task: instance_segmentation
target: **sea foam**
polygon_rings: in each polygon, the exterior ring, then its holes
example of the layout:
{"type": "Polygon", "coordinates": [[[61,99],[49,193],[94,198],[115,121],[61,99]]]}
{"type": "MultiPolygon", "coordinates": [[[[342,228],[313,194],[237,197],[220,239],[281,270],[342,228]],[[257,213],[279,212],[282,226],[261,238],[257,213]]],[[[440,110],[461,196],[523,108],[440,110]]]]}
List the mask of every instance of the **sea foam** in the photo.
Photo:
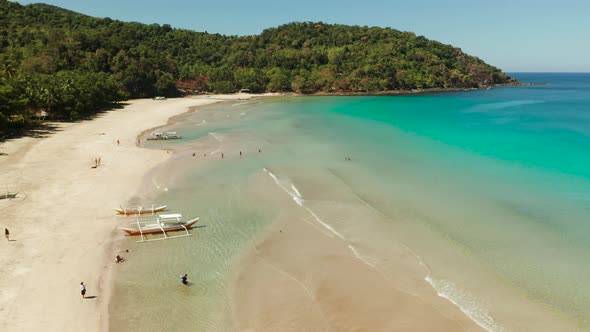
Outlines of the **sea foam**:
{"type": "Polygon", "coordinates": [[[375,269],[377,269],[377,267],[375,265],[368,261],[359,254],[357,250],[353,246],[349,244],[348,247],[353,253],[357,259],[361,260],[363,262],[369,266],[375,269]]]}
{"type": "Polygon", "coordinates": [[[446,299],[455,305],[474,322],[481,327],[488,331],[495,332],[507,331],[495,321],[489,314],[484,304],[468,292],[460,288],[453,283],[447,280],[432,278],[430,274],[424,278],[435,290],[439,296],[446,299]]]}
{"type": "MultiPolygon", "coordinates": [[[[490,332],[504,332],[505,330],[489,315],[485,305],[466,291],[458,287],[453,283],[446,280],[433,278],[429,268],[420,257],[408,248],[407,248],[418,260],[420,265],[424,267],[428,272],[424,280],[433,287],[438,296],[446,299],[457,307],[479,326],[490,332]]],[[[300,192],[294,184],[291,184],[291,188],[285,187],[277,177],[276,175],[266,168],[263,169],[283,191],[290,195],[297,204],[307,210],[317,222],[327,229],[333,234],[347,242],[345,237],[328,224],[321,220],[314,211],[304,205],[304,199],[300,192]]],[[[351,244],[347,243],[347,247],[349,248],[356,258],[372,268],[377,269],[376,265],[366,260],[351,244]]]]}
{"type": "Polygon", "coordinates": [[[234,104],[231,105],[232,108],[235,107],[247,104],[252,103],[252,101],[245,101],[247,102],[243,102],[234,104]]]}
{"type": "Polygon", "coordinates": [[[295,184],[291,184],[292,191],[287,188],[281,184],[276,175],[269,170],[265,168],[262,169],[270,175],[274,180],[276,184],[288,194],[289,194],[296,203],[297,204],[305,209],[313,216],[315,220],[325,228],[329,230],[331,233],[344,240],[346,240],[346,238],[335,230],[335,229],[328,224],[321,220],[314,211],[304,205],[304,200],[300,193],[294,185],[295,184]]]}
{"type": "MultiPolygon", "coordinates": [[[[467,292],[461,289],[453,283],[446,280],[433,278],[431,270],[424,262],[421,257],[406,245],[402,244],[418,261],[419,265],[426,270],[427,274],[424,280],[436,291],[437,295],[447,300],[456,306],[473,321],[479,326],[490,332],[501,332],[506,331],[489,315],[488,311],[483,303],[467,292]]],[[[382,215],[385,216],[382,212],[370,204],[360,197],[356,196],[358,201],[382,215]]],[[[350,244],[349,247],[357,257],[367,263],[358,253],[350,244]]]]}
{"type": "Polygon", "coordinates": [[[215,138],[218,142],[222,142],[223,141],[223,137],[219,134],[214,132],[211,132],[208,134],[215,138]]]}

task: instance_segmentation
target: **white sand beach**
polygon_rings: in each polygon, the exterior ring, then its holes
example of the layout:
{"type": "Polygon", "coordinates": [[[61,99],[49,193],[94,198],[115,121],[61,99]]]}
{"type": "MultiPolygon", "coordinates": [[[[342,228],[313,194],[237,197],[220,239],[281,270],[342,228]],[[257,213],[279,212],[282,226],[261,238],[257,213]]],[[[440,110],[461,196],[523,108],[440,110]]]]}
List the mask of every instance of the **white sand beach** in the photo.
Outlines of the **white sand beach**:
{"type": "Polygon", "coordinates": [[[226,96],[202,96],[190,98],[162,100],[132,100],[122,109],[105,112],[94,119],[77,123],[55,123],[56,130],[38,138],[28,137],[10,140],[0,145],[0,185],[10,184],[19,188],[18,198],[0,200],[1,226],[10,230],[12,241],[0,240],[0,331],[102,331],[108,329],[108,309],[112,269],[115,255],[113,241],[117,225],[113,209],[124,203],[137,192],[141,180],[149,170],[169,157],[164,151],[141,149],[136,144],[137,137],[144,130],[165,124],[170,117],[186,112],[188,108],[225,100],[250,98],[252,95],[239,94],[226,96]],[[79,286],[82,281],[87,285],[87,299],[82,299],[79,286]],[[96,158],[101,158],[101,166],[92,169],[96,158]]]}

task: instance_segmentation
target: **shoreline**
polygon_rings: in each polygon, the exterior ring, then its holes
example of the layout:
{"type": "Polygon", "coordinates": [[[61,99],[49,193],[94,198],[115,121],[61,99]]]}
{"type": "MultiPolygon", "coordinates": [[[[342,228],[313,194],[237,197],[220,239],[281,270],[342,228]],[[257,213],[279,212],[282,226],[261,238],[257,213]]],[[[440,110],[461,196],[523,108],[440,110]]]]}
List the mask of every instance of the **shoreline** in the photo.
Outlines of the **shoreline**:
{"type": "MultiPolygon", "coordinates": [[[[289,230],[286,234],[300,234],[295,238],[306,238],[308,247],[317,249],[315,261],[326,257],[326,249],[330,255],[336,255],[342,257],[333,266],[341,271],[343,275],[350,273],[360,277],[370,279],[370,287],[365,287],[380,303],[396,312],[410,312],[412,323],[408,326],[433,328],[441,324],[452,329],[480,330],[485,329],[475,318],[467,314],[461,306],[442,295],[438,291],[427,279],[428,275],[421,272],[419,257],[408,248],[402,250],[406,256],[409,251],[417,260],[394,257],[394,261],[401,260],[397,266],[402,268],[393,274],[392,280],[380,276],[385,272],[365,259],[362,251],[363,247],[355,248],[347,239],[343,243],[322,238],[325,234],[314,233],[317,228],[306,229],[307,225],[301,225],[289,230]],[[383,286],[383,291],[392,296],[387,300],[375,290],[383,286]],[[409,284],[420,285],[417,290],[410,286],[411,294],[403,290],[409,284]],[[420,269],[419,277],[415,276],[413,269],[420,269]],[[308,239],[317,237],[321,239],[310,243],[308,239]],[[400,300],[404,305],[391,303],[400,300]],[[348,266],[351,270],[343,269],[344,265],[348,266]],[[332,242],[328,247],[326,240],[332,242]]],[[[277,284],[275,288],[284,289],[290,288],[289,282],[296,282],[290,285],[313,293],[316,285],[307,285],[306,279],[296,275],[302,272],[290,250],[295,250],[292,246],[280,247],[279,238],[285,236],[276,234],[280,228],[288,228],[284,223],[279,221],[257,235],[252,248],[248,246],[240,253],[228,278],[228,298],[238,299],[237,303],[232,301],[225,309],[226,317],[223,321],[228,330],[270,330],[264,321],[265,312],[271,311],[278,316],[285,315],[283,321],[289,321],[291,316],[306,317],[304,325],[298,325],[302,329],[313,329],[316,323],[324,323],[311,316],[305,316],[304,309],[307,305],[305,297],[295,291],[284,291],[292,304],[287,305],[292,309],[286,313],[279,307],[267,304],[268,300],[278,295],[260,296],[270,284],[277,284]],[[270,253],[259,249],[266,247],[266,242],[274,246],[272,252],[282,251],[283,260],[268,262],[270,253]],[[287,276],[286,284],[280,284],[286,280],[279,280],[268,275],[279,272],[278,279],[287,276]],[[282,270],[283,264],[288,266],[288,270],[282,270]],[[294,269],[294,274],[286,271],[294,269]],[[236,319],[236,313],[242,319],[236,319]],[[245,309],[247,313],[241,314],[245,309]]],[[[370,308],[371,302],[360,292],[342,300],[350,305],[360,298],[370,308]]],[[[339,283],[339,278],[332,274],[322,278],[325,284],[339,283]]],[[[369,323],[358,311],[350,321],[369,323]]],[[[280,190],[273,195],[287,200],[287,204],[293,204],[280,190]]],[[[314,272],[322,274],[330,273],[321,269],[320,265],[314,265],[314,272]]],[[[274,192],[277,188],[273,187],[264,187],[264,192],[274,192]]],[[[323,304],[333,305],[335,300],[328,298],[323,304]]],[[[346,293],[339,285],[338,292],[341,296],[346,293]]],[[[336,316],[343,317],[343,313],[334,310],[336,316]]],[[[320,221],[319,228],[325,227],[332,229],[320,221]]],[[[288,327],[273,325],[274,330],[288,327]]],[[[176,152],[185,153],[187,149],[182,148],[176,152]]],[[[380,323],[371,323],[374,328],[378,327],[380,323]]],[[[171,119],[168,123],[173,125],[177,123],[171,119]]],[[[304,211],[302,217],[310,218],[304,211]]],[[[294,206],[282,207],[291,210],[294,206]]],[[[373,317],[375,322],[379,321],[378,317],[373,317]]],[[[264,177],[264,181],[268,182],[269,178],[264,177]]],[[[393,328],[396,323],[387,326],[393,328]]],[[[354,278],[348,284],[354,283],[354,278]]]]}
{"type": "Polygon", "coordinates": [[[519,87],[533,85],[528,83],[516,82],[513,83],[509,83],[489,85],[480,87],[466,88],[427,88],[421,89],[399,90],[390,90],[370,92],[357,91],[359,92],[351,91],[319,92],[307,94],[296,94],[294,95],[313,96],[396,96],[419,95],[450,92],[463,92],[487,90],[493,89],[499,87],[519,87]]]}
{"type": "MultiPolygon", "coordinates": [[[[302,267],[296,265],[297,257],[289,256],[290,252],[284,248],[280,242],[285,235],[272,234],[272,229],[277,230],[277,228],[285,227],[278,224],[271,226],[271,230],[267,232],[263,231],[257,239],[251,249],[247,248],[241,253],[241,257],[234,267],[236,273],[230,276],[229,286],[234,288],[228,291],[229,297],[237,299],[243,303],[238,307],[227,307],[226,311],[228,315],[239,314],[245,307],[246,313],[240,316],[244,321],[232,327],[239,326],[243,329],[249,329],[262,330],[266,327],[265,322],[261,322],[262,318],[269,312],[275,313],[277,317],[285,314],[280,307],[281,303],[267,304],[280,294],[265,293],[269,285],[275,285],[277,289],[289,289],[289,293],[282,293],[295,296],[294,302],[300,301],[299,304],[305,303],[305,293],[315,294],[316,284],[310,283],[310,279],[315,282],[316,278],[311,276],[315,274],[307,268],[303,271],[302,267]],[[306,292],[299,294],[290,288],[300,288],[306,292]],[[277,260],[276,255],[282,248],[281,258],[277,260]],[[268,276],[274,273],[279,273],[274,279],[268,276]],[[272,248],[269,250],[258,250],[262,247],[272,248]],[[246,273],[241,273],[240,267],[244,267],[246,273]],[[261,285],[264,289],[258,289],[261,285]],[[277,267],[282,271],[277,271],[277,267]],[[256,292],[251,290],[256,288],[256,292]],[[254,325],[260,323],[264,325],[254,325]],[[271,263],[268,262],[270,257],[271,263]],[[286,265],[287,269],[283,269],[286,265]],[[239,292],[236,293],[236,288],[239,292]]],[[[474,307],[464,301],[471,298],[457,298],[456,294],[449,295],[449,292],[459,291],[464,293],[458,295],[471,295],[449,281],[454,279],[446,280],[439,275],[433,275],[429,272],[415,279],[417,284],[421,284],[422,295],[429,299],[425,302],[434,301],[452,316],[457,317],[457,321],[464,322],[464,326],[469,326],[475,329],[502,330],[502,325],[494,326],[494,313],[488,312],[488,308],[479,303],[474,307]],[[426,283],[427,291],[423,288],[426,283]],[[452,308],[447,308],[450,304],[452,308]],[[479,309],[484,310],[479,313],[479,309]],[[466,318],[470,322],[465,322],[466,318]],[[474,328],[474,324],[479,326],[474,328]]],[[[338,250],[333,245],[334,251],[339,251],[333,256],[340,256],[344,257],[344,262],[352,264],[351,267],[356,266],[354,258],[364,262],[366,260],[371,264],[378,265],[372,262],[370,253],[360,242],[353,245],[348,245],[349,250],[347,250],[345,242],[344,250],[338,250]]],[[[288,230],[288,234],[298,233],[297,238],[306,238],[306,247],[312,247],[317,248],[317,243],[326,241],[318,241],[314,244],[309,244],[309,238],[316,235],[304,230],[301,228],[288,230]]],[[[411,272],[406,273],[404,268],[398,268],[392,271],[395,278],[406,278],[411,272]],[[399,275],[401,270],[403,275],[399,275]]],[[[290,309],[289,314],[293,316],[284,315],[283,319],[276,319],[273,321],[287,321],[296,314],[290,309]]],[[[414,250],[406,248],[408,252],[410,252],[418,259],[420,266],[423,261],[414,250]]],[[[313,223],[313,219],[303,211],[304,216],[300,219],[307,219],[313,223]]],[[[272,188],[265,187],[262,191],[266,193],[274,192],[272,188]]],[[[285,194],[279,190],[274,196],[279,197],[285,194]]],[[[304,186],[303,194],[313,194],[314,191],[306,191],[304,186]]],[[[298,189],[294,189],[293,195],[300,196],[298,189]]],[[[321,270],[321,266],[315,265],[316,272],[321,270]]],[[[316,228],[322,228],[323,223],[318,221],[319,223],[316,228]]],[[[349,272],[345,269],[341,269],[342,275],[349,272]]],[[[290,245],[293,250],[298,250],[292,243],[290,245]]],[[[292,217],[292,221],[301,220],[292,217]]],[[[314,251],[314,254],[318,254],[322,255],[322,253],[314,251]]],[[[331,282],[325,282],[325,284],[332,284],[333,278],[331,282]]],[[[345,302],[350,299],[346,299],[338,302],[345,302]]],[[[338,232],[341,232],[341,228],[337,227],[338,232]]],[[[229,322],[234,320],[229,319],[224,322],[229,322]]],[[[391,258],[392,256],[379,256],[391,258]]],[[[294,203],[290,200],[288,200],[290,204],[294,203]]],[[[318,215],[322,216],[321,210],[318,215]]],[[[399,267],[403,265],[394,264],[399,267]]],[[[291,299],[290,295],[285,297],[291,299]]],[[[278,329],[276,325],[272,328],[278,329]]],[[[225,142],[231,145],[230,141],[225,142]]],[[[347,234],[345,229],[343,234],[347,234]]],[[[293,199],[298,198],[302,197],[293,197],[293,199]]],[[[429,269],[427,264],[425,268],[429,269]]],[[[313,326],[311,323],[308,327],[313,326]]],[[[282,198],[290,198],[286,196],[282,198]]],[[[232,318],[235,316],[227,316],[232,318]]]]}
{"type": "Polygon", "coordinates": [[[141,99],[129,101],[124,108],[104,112],[91,120],[74,123],[55,123],[56,130],[40,138],[26,137],[8,140],[0,144],[0,167],[5,171],[0,177],[1,184],[18,181],[19,193],[16,199],[0,200],[0,210],[4,211],[3,226],[11,231],[11,241],[1,241],[0,246],[5,253],[0,259],[3,268],[0,274],[0,326],[4,332],[26,330],[99,331],[108,330],[108,309],[112,287],[114,251],[117,245],[115,214],[111,209],[123,204],[137,192],[144,175],[154,167],[171,157],[162,150],[140,149],[136,144],[137,136],[146,129],[160,126],[174,116],[185,113],[192,107],[212,104],[220,101],[254,97],[259,95],[238,94],[217,96],[180,98],[158,101],[141,99]],[[83,280],[88,286],[87,299],[81,299],[78,286],[83,280]],[[92,169],[96,158],[101,158],[101,166],[92,169]]]}
{"type": "MultiPolygon", "coordinates": [[[[241,98],[236,95],[230,95],[211,98],[211,97],[200,98],[198,97],[175,99],[164,101],[134,100],[127,106],[123,109],[106,112],[107,114],[101,115],[96,119],[89,121],[85,121],[81,123],[67,124],[60,126],[63,131],[53,134],[49,137],[40,139],[34,138],[22,138],[14,141],[23,141],[19,149],[19,144],[9,144],[11,148],[7,156],[0,156],[0,158],[7,158],[12,160],[7,163],[0,159],[0,166],[5,167],[5,166],[14,167],[24,165],[26,170],[29,167],[38,167],[46,162],[45,158],[54,158],[56,154],[58,158],[51,160],[57,162],[62,162],[61,166],[65,166],[66,170],[58,170],[62,173],[59,175],[65,175],[66,179],[59,177],[51,180],[59,180],[68,181],[71,174],[66,172],[72,168],[67,168],[68,162],[77,162],[79,165],[81,162],[88,163],[92,162],[90,156],[86,162],[80,158],[72,160],[68,159],[71,155],[67,151],[72,150],[77,153],[73,156],[79,157],[84,153],[88,154],[88,148],[85,152],[80,150],[86,149],[90,143],[86,141],[76,141],[76,138],[80,139],[89,138],[94,138],[93,133],[89,134],[79,127],[91,127],[85,129],[98,128],[100,124],[96,124],[97,121],[106,121],[105,118],[111,118],[116,116],[118,112],[129,112],[129,107],[133,108],[130,112],[138,113],[128,119],[136,119],[136,117],[142,120],[138,122],[124,122],[118,123],[120,129],[125,131],[126,138],[120,141],[125,144],[125,152],[129,154],[127,162],[123,165],[132,164],[137,167],[130,167],[132,171],[119,168],[117,169],[110,169],[112,165],[106,163],[109,158],[102,157],[105,162],[104,168],[100,167],[95,171],[100,172],[110,172],[109,176],[118,176],[124,180],[121,184],[126,185],[117,195],[120,197],[117,204],[126,203],[132,196],[137,194],[141,184],[145,179],[146,175],[159,165],[169,159],[172,155],[166,154],[164,150],[160,149],[146,148],[140,145],[139,147],[135,144],[137,137],[161,127],[174,122],[172,119],[194,111],[198,111],[199,107],[210,105],[214,103],[226,101],[235,101],[241,98]],[[82,145],[82,147],[76,146],[68,146],[69,150],[65,148],[66,152],[62,152],[63,146],[57,145],[59,149],[51,151],[45,151],[46,149],[55,148],[55,144],[50,146],[44,146],[42,150],[37,146],[47,140],[55,140],[58,134],[61,140],[65,135],[69,143],[82,145]],[[148,112],[142,108],[151,107],[156,108],[161,111],[148,112]],[[143,128],[145,123],[155,123],[154,126],[144,130],[143,128]],[[172,109],[172,111],[167,113],[162,112],[166,109],[172,109]],[[135,128],[131,125],[135,123],[139,123],[135,128]],[[135,186],[127,184],[129,183],[135,183],[135,186]],[[192,103],[198,103],[198,105],[192,105],[192,103]],[[148,117],[150,121],[143,121],[147,119],[148,117]],[[72,133],[73,129],[77,133],[72,133]],[[199,103],[201,100],[206,102],[199,103]],[[153,163],[146,162],[146,160],[153,163]],[[65,155],[59,155],[63,153],[65,155]],[[164,122],[167,124],[162,124],[164,122]]],[[[101,223],[100,228],[96,225],[97,233],[91,234],[87,234],[88,227],[77,228],[67,235],[73,236],[77,235],[83,238],[90,237],[98,238],[98,246],[93,246],[94,242],[89,245],[79,241],[77,243],[84,246],[83,248],[93,252],[91,253],[92,257],[96,258],[95,263],[100,261],[100,264],[88,265],[84,265],[87,257],[83,255],[81,256],[72,256],[69,252],[63,253],[63,257],[59,257],[58,264],[63,264],[64,260],[72,259],[75,261],[67,263],[76,267],[76,263],[80,263],[90,270],[98,274],[98,278],[96,283],[89,284],[89,295],[93,295],[97,294],[96,290],[98,290],[98,295],[97,305],[91,306],[78,305],[78,301],[72,301],[64,305],[63,302],[56,303],[57,306],[62,305],[68,310],[62,310],[71,314],[71,316],[60,316],[60,320],[54,317],[56,321],[47,321],[33,319],[29,319],[31,314],[38,315],[37,311],[30,312],[31,306],[27,307],[27,301],[19,300],[20,302],[15,301],[11,304],[7,305],[6,297],[3,293],[0,297],[0,326],[9,331],[16,330],[22,330],[22,325],[9,325],[8,322],[13,321],[30,324],[38,324],[27,326],[27,328],[34,329],[47,328],[51,329],[59,325],[60,329],[65,331],[82,329],[91,331],[94,330],[109,330],[109,308],[110,298],[113,287],[113,279],[116,273],[114,269],[112,259],[116,253],[116,249],[121,246],[121,242],[116,239],[121,237],[116,235],[120,233],[115,228],[120,224],[118,219],[107,206],[107,211],[96,212],[94,216],[94,220],[84,220],[79,222],[83,224],[97,221],[101,223]],[[98,309],[98,317],[96,317],[96,311],[93,312],[83,311],[88,307],[98,309]],[[14,314],[14,306],[21,302],[19,309],[14,314]],[[100,238],[102,234],[108,236],[107,240],[100,238]],[[98,322],[95,327],[92,323],[94,319],[98,322]],[[113,220],[118,220],[114,224],[113,220]]],[[[65,298],[69,299],[78,296],[77,292],[76,284],[66,286],[67,290],[60,289],[54,290],[46,290],[47,286],[54,286],[51,284],[46,284],[44,279],[43,283],[35,284],[31,281],[21,281],[25,288],[21,286],[18,292],[25,291],[25,296],[30,299],[41,298],[46,298],[50,299],[52,297],[46,295],[65,293],[65,298]]],[[[427,293],[436,296],[435,300],[438,304],[443,306],[445,311],[452,317],[451,321],[454,321],[453,325],[460,321],[459,326],[466,326],[473,327],[473,323],[479,325],[477,321],[464,312],[462,312],[462,316],[457,316],[454,309],[461,309],[461,307],[449,299],[439,294],[434,295],[432,292],[438,293],[438,290],[430,283],[429,287],[432,287],[432,291],[427,293]],[[466,318],[469,322],[465,322],[466,318]]],[[[27,272],[17,271],[18,268],[16,262],[11,262],[9,258],[14,256],[9,251],[8,257],[0,258],[0,262],[4,267],[8,266],[8,271],[4,271],[0,272],[0,286],[5,291],[6,285],[11,286],[11,284],[5,284],[6,280],[5,277],[10,272],[17,275],[24,275],[29,274],[33,275],[33,279],[41,272],[44,276],[44,270],[40,268],[38,264],[33,264],[27,272]]],[[[89,209],[99,209],[104,210],[105,204],[103,195],[106,194],[112,195],[112,192],[100,191],[93,196],[103,197],[103,200],[87,200],[73,203],[80,209],[86,208],[89,209]]],[[[123,135],[117,136],[113,136],[109,133],[108,135],[102,135],[100,131],[98,136],[101,141],[101,146],[97,147],[108,153],[109,149],[118,149],[123,147],[117,147],[115,141],[117,139],[123,138],[123,135]],[[108,141],[102,142],[108,138],[108,141]]],[[[261,237],[258,242],[258,245],[271,247],[272,246],[277,246],[272,249],[281,249],[281,244],[276,241],[277,237],[272,230],[269,233],[261,237]],[[270,242],[272,245],[265,245],[270,242]]],[[[36,190],[30,190],[30,194],[45,194],[45,192],[41,191],[42,187],[49,183],[43,182],[43,178],[37,178],[38,182],[32,183],[31,186],[36,186],[36,190]]],[[[292,232],[304,236],[321,236],[321,234],[316,234],[300,227],[299,229],[293,229],[292,232]]],[[[260,265],[256,260],[265,260],[257,255],[253,258],[250,252],[244,252],[244,260],[260,265]]],[[[0,200],[0,207],[2,210],[9,209],[17,209],[19,203],[23,202],[19,200],[14,200],[12,206],[7,206],[0,200]]],[[[18,230],[18,227],[8,225],[15,239],[19,242],[19,232],[13,232],[13,229],[18,230]]],[[[358,262],[354,262],[354,256],[352,262],[348,256],[342,263],[351,266],[356,266],[358,262]]],[[[96,182],[91,184],[97,186],[106,185],[100,181],[105,179],[97,178],[93,178],[96,182]]],[[[46,255],[37,253],[39,257],[46,260],[55,258],[51,255],[46,255]]],[[[74,251],[79,247],[64,245],[63,249],[69,251],[74,251]]],[[[352,252],[361,262],[363,254],[358,254],[352,246],[351,248],[352,252]]],[[[60,183],[70,188],[76,188],[76,184],[60,183]]],[[[29,202],[27,196],[23,201],[29,203],[29,207],[36,202],[34,197],[33,202],[29,202]]],[[[78,213],[87,217],[92,217],[92,214],[86,216],[83,211],[74,211],[74,214],[78,213]]],[[[290,261],[290,267],[296,270],[300,269],[290,261]]],[[[260,271],[260,267],[255,267],[253,277],[260,271]]],[[[41,265],[41,267],[48,267],[57,269],[55,265],[47,264],[49,266],[41,265]]],[[[5,145],[0,145],[0,152],[4,152],[5,145]]],[[[329,250],[342,251],[334,246],[329,250]]],[[[284,227],[278,224],[271,226],[273,229],[277,227],[284,227]]],[[[69,238],[61,238],[61,242],[67,242],[69,238]]],[[[50,277],[56,271],[47,271],[50,277]]],[[[252,95],[248,98],[255,98],[261,95],[252,95]]],[[[13,221],[19,216],[13,213],[13,221]]],[[[341,269],[343,265],[339,267],[344,274],[347,269],[341,269]]],[[[274,282],[282,282],[278,280],[268,279],[274,282]]],[[[110,201],[115,201],[116,198],[110,197],[110,201]]],[[[58,283],[58,280],[49,278],[52,281],[58,283]]],[[[41,195],[41,199],[49,199],[41,195]]],[[[59,220],[51,220],[55,224],[59,220]]],[[[324,241],[316,241],[316,245],[324,241]]],[[[50,185],[54,185],[54,182],[49,182],[50,185]]],[[[65,218],[66,214],[59,215],[65,218]]],[[[357,268],[355,273],[361,271],[357,268]]],[[[80,185],[76,189],[81,190],[80,185]]],[[[269,254],[263,252],[263,256],[269,254]]],[[[32,225],[34,228],[34,220],[30,220],[33,221],[32,225]]],[[[366,276],[363,271],[361,275],[366,276]]],[[[428,299],[433,299],[429,295],[428,299]]],[[[31,263],[27,260],[26,264],[31,263]]],[[[112,205],[113,208],[118,205],[112,205]]],[[[55,212],[59,214],[59,211],[53,211],[55,212]]],[[[254,307],[249,310],[255,310],[254,307]]],[[[113,121],[117,122],[118,118],[113,121]]],[[[87,186],[81,188],[89,188],[87,186]]],[[[345,252],[347,248],[343,248],[345,252]]],[[[348,255],[352,255],[349,251],[348,255]]],[[[19,261],[18,265],[22,265],[19,261]]],[[[85,180],[92,181],[86,178],[85,180]]],[[[78,221],[76,220],[68,220],[71,221],[78,221]]],[[[65,276],[61,275],[62,279],[65,276]]],[[[48,247],[46,243],[45,248],[48,247]]],[[[40,173],[39,175],[44,175],[40,173]]],[[[5,179],[1,177],[0,179],[5,179]]],[[[67,274],[65,278],[67,279],[67,274]]]]}

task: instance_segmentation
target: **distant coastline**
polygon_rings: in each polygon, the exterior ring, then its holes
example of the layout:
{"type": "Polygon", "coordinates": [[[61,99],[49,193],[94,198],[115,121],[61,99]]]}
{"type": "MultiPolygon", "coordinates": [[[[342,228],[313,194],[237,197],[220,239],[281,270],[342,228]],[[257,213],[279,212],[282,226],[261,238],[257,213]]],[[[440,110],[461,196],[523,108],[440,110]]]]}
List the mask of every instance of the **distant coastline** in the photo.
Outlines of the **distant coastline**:
{"type": "Polygon", "coordinates": [[[502,84],[498,84],[479,87],[481,88],[428,88],[422,89],[400,90],[391,90],[370,92],[354,91],[320,92],[309,94],[298,94],[296,95],[315,96],[383,96],[406,95],[414,95],[436,93],[469,91],[486,90],[492,89],[497,87],[501,87],[539,85],[545,85],[549,83],[523,83],[515,80],[514,82],[502,84]]]}

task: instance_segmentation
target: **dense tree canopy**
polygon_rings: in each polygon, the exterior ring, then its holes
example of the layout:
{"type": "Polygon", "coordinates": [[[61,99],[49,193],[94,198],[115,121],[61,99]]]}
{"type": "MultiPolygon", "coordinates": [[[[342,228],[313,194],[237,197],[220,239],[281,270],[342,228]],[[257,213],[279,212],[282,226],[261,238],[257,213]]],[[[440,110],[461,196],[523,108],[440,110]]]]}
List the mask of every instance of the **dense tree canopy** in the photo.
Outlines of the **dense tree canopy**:
{"type": "Polygon", "coordinates": [[[263,31],[260,35],[237,37],[175,29],[169,25],[126,23],[106,18],[95,18],[44,4],[22,5],[0,0],[0,132],[12,122],[24,121],[40,111],[45,111],[51,118],[74,119],[130,97],[174,96],[181,93],[210,92],[228,93],[248,88],[251,92],[290,91],[302,93],[330,92],[352,92],[373,93],[382,91],[433,88],[474,88],[512,81],[507,75],[477,58],[463,53],[460,49],[405,32],[387,28],[352,26],[318,23],[292,23],[263,31]]]}

